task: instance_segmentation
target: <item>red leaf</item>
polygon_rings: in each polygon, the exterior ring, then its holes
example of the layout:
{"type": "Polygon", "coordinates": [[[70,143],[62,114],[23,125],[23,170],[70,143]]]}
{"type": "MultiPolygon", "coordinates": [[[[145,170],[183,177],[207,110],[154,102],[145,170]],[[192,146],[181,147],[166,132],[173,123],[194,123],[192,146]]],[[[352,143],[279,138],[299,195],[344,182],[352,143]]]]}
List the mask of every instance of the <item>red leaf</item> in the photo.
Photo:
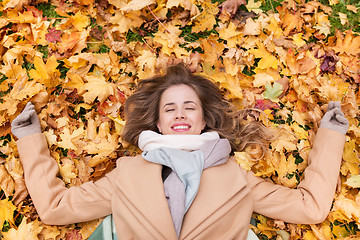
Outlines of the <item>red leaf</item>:
{"type": "Polygon", "coordinates": [[[263,111],[267,109],[276,109],[281,107],[276,103],[275,103],[268,99],[263,99],[265,100],[256,100],[255,108],[259,109],[263,111]]]}
{"type": "Polygon", "coordinates": [[[61,41],[61,36],[62,32],[61,30],[49,29],[49,33],[48,33],[45,35],[45,39],[49,42],[56,43],[61,41]]]}

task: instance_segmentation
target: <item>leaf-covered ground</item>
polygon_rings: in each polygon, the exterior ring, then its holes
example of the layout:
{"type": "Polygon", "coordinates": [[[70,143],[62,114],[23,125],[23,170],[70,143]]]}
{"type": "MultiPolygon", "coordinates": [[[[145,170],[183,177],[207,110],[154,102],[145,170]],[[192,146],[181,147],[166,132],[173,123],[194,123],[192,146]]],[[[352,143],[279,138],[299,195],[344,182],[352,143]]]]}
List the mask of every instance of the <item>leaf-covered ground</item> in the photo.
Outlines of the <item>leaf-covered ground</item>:
{"type": "Polygon", "coordinates": [[[231,15],[218,6],[224,1],[207,0],[1,0],[0,5],[0,155],[0,213],[1,235],[6,239],[86,239],[96,227],[100,220],[66,226],[49,226],[40,222],[26,189],[14,137],[10,133],[10,123],[21,111],[28,101],[34,102],[52,154],[59,165],[61,178],[67,186],[79,185],[90,180],[96,180],[114,167],[116,159],[124,155],[136,155],[138,150],[122,141],[119,136],[123,125],[123,104],[139,80],[161,72],[170,64],[185,62],[195,72],[210,76],[224,90],[224,95],[240,109],[249,109],[249,113],[269,127],[283,129],[281,137],[271,143],[264,157],[257,147],[253,146],[235,154],[239,163],[246,169],[252,169],[257,175],[294,189],[301,179],[319,122],[330,100],[341,101],[343,111],[350,122],[337,191],[330,214],[323,223],[315,225],[301,225],[289,224],[254,214],[257,224],[253,229],[261,239],[312,239],[359,238],[360,198],[359,151],[360,133],[358,107],[360,103],[360,67],[359,4],[356,0],[286,1],[265,0],[261,1],[250,0],[231,15]]]}

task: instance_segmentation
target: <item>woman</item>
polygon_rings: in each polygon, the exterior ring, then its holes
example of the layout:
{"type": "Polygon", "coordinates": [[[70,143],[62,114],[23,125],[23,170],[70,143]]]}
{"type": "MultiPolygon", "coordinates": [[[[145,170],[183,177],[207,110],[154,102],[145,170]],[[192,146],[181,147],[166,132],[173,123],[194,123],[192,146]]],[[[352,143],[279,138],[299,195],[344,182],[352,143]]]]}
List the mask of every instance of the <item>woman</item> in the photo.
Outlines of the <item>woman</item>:
{"type": "Polygon", "coordinates": [[[58,168],[56,161],[52,160],[49,153],[46,140],[40,129],[39,121],[32,105],[28,103],[23,112],[12,122],[12,133],[19,138],[17,143],[27,186],[41,220],[48,224],[67,224],[100,218],[112,213],[114,220],[118,239],[246,239],[252,211],[291,223],[314,224],[323,221],[329,212],[336,187],[348,123],[340,109],[340,102],[330,102],[327,111],[322,120],[313,147],[309,156],[309,165],[304,174],[304,179],[296,189],[291,189],[268,182],[241,168],[230,155],[232,150],[245,148],[246,144],[266,140],[266,130],[256,123],[243,126],[228,102],[224,101],[217,86],[206,78],[194,75],[180,64],[169,68],[165,75],[141,81],[137,90],[126,102],[125,111],[127,121],[123,133],[123,138],[130,143],[136,144],[144,151],[140,156],[119,158],[115,169],[96,182],[89,182],[77,187],[66,188],[61,180],[57,178],[58,168]]]}

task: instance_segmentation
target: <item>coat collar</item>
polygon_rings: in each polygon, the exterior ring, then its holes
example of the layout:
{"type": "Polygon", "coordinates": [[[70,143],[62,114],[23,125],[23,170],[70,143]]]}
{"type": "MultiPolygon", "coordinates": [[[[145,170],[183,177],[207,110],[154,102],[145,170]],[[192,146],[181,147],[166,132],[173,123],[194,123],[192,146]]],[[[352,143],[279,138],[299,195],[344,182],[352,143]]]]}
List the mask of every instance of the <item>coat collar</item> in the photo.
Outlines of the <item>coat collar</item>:
{"type": "MultiPolygon", "coordinates": [[[[139,215],[139,219],[143,219],[144,225],[149,226],[148,230],[153,234],[155,239],[177,239],[170,212],[164,192],[164,188],[161,176],[161,165],[155,164],[145,160],[140,156],[120,161],[119,168],[120,168],[118,186],[127,199],[126,203],[135,215],[139,215]]],[[[202,174],[199,192],[185,216],[181,232],[180,237],[185,236],[189,234],[230,199],[244,188],[246,184],[245,179],[234,160],[230,158],[227,163],[206,169],[202,174]]]]}

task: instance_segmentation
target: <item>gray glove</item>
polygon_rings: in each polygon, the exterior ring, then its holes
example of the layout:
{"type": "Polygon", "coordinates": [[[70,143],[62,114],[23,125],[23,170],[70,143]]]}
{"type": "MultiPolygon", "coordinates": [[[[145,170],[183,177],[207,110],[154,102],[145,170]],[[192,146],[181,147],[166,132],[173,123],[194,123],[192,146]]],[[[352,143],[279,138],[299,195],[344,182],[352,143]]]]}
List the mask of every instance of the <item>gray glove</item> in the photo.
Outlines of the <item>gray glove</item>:
{"type": "Polygon", "coordinates": [[[334,130],[339,132],[345,135],[347,131],[349,126],[349,122],[348,121],[345,117],[342,111],[341,112],[340,102],[336,102],[330,101],[332,102],[329,102],[327,111],[324,115],[320,123],[320,128],[326,128],[334,130]]]}
{"type": "Polygon", "coordinates": [[[11,126],[11,132],[19,139],[26,136],[38,133],[41,133],[41,127],[39,119],[34,108],[34,105],[30,102],[28,102],[23,111],[12,121],[11,126]]]}

